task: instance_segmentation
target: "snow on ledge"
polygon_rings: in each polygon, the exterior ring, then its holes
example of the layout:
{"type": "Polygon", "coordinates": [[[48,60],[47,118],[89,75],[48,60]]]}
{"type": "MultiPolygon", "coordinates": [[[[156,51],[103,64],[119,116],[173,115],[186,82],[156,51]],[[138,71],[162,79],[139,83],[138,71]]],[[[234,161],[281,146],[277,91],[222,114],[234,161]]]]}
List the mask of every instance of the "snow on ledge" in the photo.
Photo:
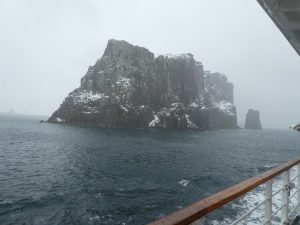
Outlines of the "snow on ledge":
{"type": "Polygon", "coordinates": [[[158,124],[160,122],[159,117],[156,115],[154,115],[154,119],[150,122],[148,126],[151,127],[155,127],[157,123],[158,124]]]}
{"type": "Polygon", "coordinates": [[[76,103],[88,103],[90,101],[96,101],[105,98],[106,98],[110,97],[102,93],[94,93],[90,91],[82,90],[84,91],[78,92],[80,93],[75,93],[69,96],[74,99],[72,100],[76,103]]]}
{"type": "Polygon", "coordinates": [[[131,83],[131,79],[130,79],[126,77],[121,77],[117,80],[116,85],[124,87],[125,89],[129,89],[132,85],[131,83]]]}
{"type": "Polygon", "coordinates": [[[185,113],[185,117],[187,121],[187,127],[190,128],[197,128],[196,124],[193,123],[190,118],[190,115],[186,114],[185,113]]]}
{"type": "Polygon", "coordinates": [[[56,121],[59,123],[64,123],[65,121],[65,120],[58,117],[57,116],[56,121]]]}
{"type": "Polygon", "coordinates": [[[193,55],[189,53],[186,53],[182,54],[168,54],[160,55],[166,58],[173,59],[188,58],[193,58],[193,55]]]}
{"type": "Polygon", "coordinates": [[[121,105],[120,106],[121,110],[125,112],[128,112],[129,111],[125,106],[121,105]]]}
{"type": "Polygon", "coordinates": [[[223,101],[225,100],[219,102],[215,102],[213,105],[213,108],[217,108],[224,113],[231,116],[235,116],[234,107],[232,103],[227,101],[223,101]]]}
{"type": "Polygon", "coordinates": [[[196,108],[200,107],[198,106],[200,105],[195,102],[192,102],[190,105],[190,107],[196,108]]]}

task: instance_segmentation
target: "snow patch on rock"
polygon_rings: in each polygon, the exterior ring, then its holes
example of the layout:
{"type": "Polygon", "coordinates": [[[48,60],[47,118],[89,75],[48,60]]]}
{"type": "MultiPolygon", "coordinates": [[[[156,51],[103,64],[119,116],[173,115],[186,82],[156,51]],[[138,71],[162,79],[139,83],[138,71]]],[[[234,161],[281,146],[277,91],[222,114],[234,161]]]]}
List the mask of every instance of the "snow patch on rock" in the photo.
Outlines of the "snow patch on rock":
{"type": "Polygon", "coordinates": [[[160,120],[158,116],[156,115],[154,115],[154,119],[149,123],[149,127],[154,127],[161,122],[160,121],[160,120]]]}
{"type": "Polygon", "coordinates": [[[196,124],[194,124],[190,118],[190,115],[186,114],[185,113],[185,117],[187,121],[187,127],[190,128],[194,128],[194,129],[198,128],[196,124]]]}
{"type": "Polygon", "coordinates": [[[132,86],[131,81],[129,78],[124,77],[120,77],[116,83],[117,85],[123,87],[123,88],[128,89],[132,86]]]}
{"type": "Polygon", "coordinates": [[[71,94],[70,97],[73,99],[74,103],[80,104],[78,103],[85,104],[89,102],[97,101],[103,99],[109,98],[110,97],[102,93],[94,93],[91,91],[84,90],[79,92],[71,94]]]}
{"type": "Polygon", "coordinates": [[[182,54],[166,54],[162,55],[163,57],[171,59],[178,59],[182,58],[184,59],[189,58],[193,58],[193,55],[189,53],[186,53],[182,54]]]}
{"type": "Polygon", "coordinates": [[[64,123],[65,121],[65,120],[58,117],[57,116],[56,121],[59,123],[64,123]]]}
{"type": "Polygon", "coordinates": [[[189,105],[194,108],[198,108],[199,106],[197,103],[193,102],[189,105]]]}
{"type": "Polygon", "coordinates": [[[120,106],[121,110],[125,112],[128,112],[129,111],[125,106],[121,105],[120,106]]]}
{"type": "Polygon", "coordinates": [[[231,116],[235,116],[234,107],[232,103],[227,101],[219,101],[221,102],[216,102],[213,104],[213,108],[217,108],[218,109],[222,112],[226,114],[231,116]]]}

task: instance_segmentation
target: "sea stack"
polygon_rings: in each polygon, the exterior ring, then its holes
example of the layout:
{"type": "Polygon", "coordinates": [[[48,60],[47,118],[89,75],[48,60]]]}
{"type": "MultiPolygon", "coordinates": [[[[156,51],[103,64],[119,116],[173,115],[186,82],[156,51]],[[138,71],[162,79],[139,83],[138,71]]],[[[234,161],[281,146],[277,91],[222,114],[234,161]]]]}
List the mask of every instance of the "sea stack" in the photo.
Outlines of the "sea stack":
{"type": "Polygon", "coordinates": [[[69,94],[59,108],[49,119],[48,122],[103,127],[163,128],[188,129],[216,129],[237,128],[236,108],[233,103],[233,84],[228,81],[226,75],[204,71],[202,63],[195,60],[192,54],[166,55],[155,56],[148,49],[130,44],[125,41],[109,40],[103,56],[92,66],[88,70],[81,80],[81,85],[69,94]]]}
{"type": "Polygon", "coordinates": [[[258,110],[250,109],[249,109],[246,116],[245,127],[247,129],[262,129],[261,123],[260,120],[260,114],[258,110]]]}

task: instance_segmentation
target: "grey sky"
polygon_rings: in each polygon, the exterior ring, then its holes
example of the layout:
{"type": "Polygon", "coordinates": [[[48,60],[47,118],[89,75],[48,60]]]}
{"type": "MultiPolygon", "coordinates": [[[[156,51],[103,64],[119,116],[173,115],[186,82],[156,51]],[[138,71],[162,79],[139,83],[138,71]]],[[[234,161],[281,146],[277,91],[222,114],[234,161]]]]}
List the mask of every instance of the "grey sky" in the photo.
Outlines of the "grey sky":
{"type": "Polygon", "coordinates": [[[287,128],[289,124],[300,122],[299,86],[300,76],[300,59],[284,37],[255,0],[149,0],[104,1],[98,0],[0,0],[0,111],[14,110],[21,113],[50,115],[59,105],[71,90],[79,86],[80,79],[94,62],[102,56],[108,39],[121,39],[133,44],[145,47],[156,54],[191,52],[197,60],[202,62],[207,70],[224,73],[235,86],[234,92],[238,115],[238,121],[244,121],[246,112],[250,108],[260,109],[263,127],[287,128]]]}

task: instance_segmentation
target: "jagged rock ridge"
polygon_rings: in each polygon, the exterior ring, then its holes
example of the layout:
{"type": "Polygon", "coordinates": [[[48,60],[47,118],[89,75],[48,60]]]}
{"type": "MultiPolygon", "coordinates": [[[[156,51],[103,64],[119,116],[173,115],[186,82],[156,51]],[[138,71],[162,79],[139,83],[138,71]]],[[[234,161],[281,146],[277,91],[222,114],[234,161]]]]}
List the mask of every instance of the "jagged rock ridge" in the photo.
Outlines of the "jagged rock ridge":
{"type": "Polygon", "coordinates": [[[261,123],[260,120],[260,114],[258,110],[250,109],[249,109],[246,115],[245,126],[246,129],[262,129],[261,123]]]}
{"type": "Polygon", "coordinates": [[[202,64],[194,59],[192,54],[168,55],[154,57],[154,54],[145,48],[134,46],[124,41],[110,40],[102,57],[92,66],[88,70],[86,74],[81,80],[81,86],[69,94],[56,112],[49,118],[48,122],[73,124],[104,127],[149,127],[166,128],[197,129],[232,128],[236,128],[236,110],[233,104],[233,85],[227,81],[226,76],[218,73],[212,73],[203,70],[202,64]]]}

